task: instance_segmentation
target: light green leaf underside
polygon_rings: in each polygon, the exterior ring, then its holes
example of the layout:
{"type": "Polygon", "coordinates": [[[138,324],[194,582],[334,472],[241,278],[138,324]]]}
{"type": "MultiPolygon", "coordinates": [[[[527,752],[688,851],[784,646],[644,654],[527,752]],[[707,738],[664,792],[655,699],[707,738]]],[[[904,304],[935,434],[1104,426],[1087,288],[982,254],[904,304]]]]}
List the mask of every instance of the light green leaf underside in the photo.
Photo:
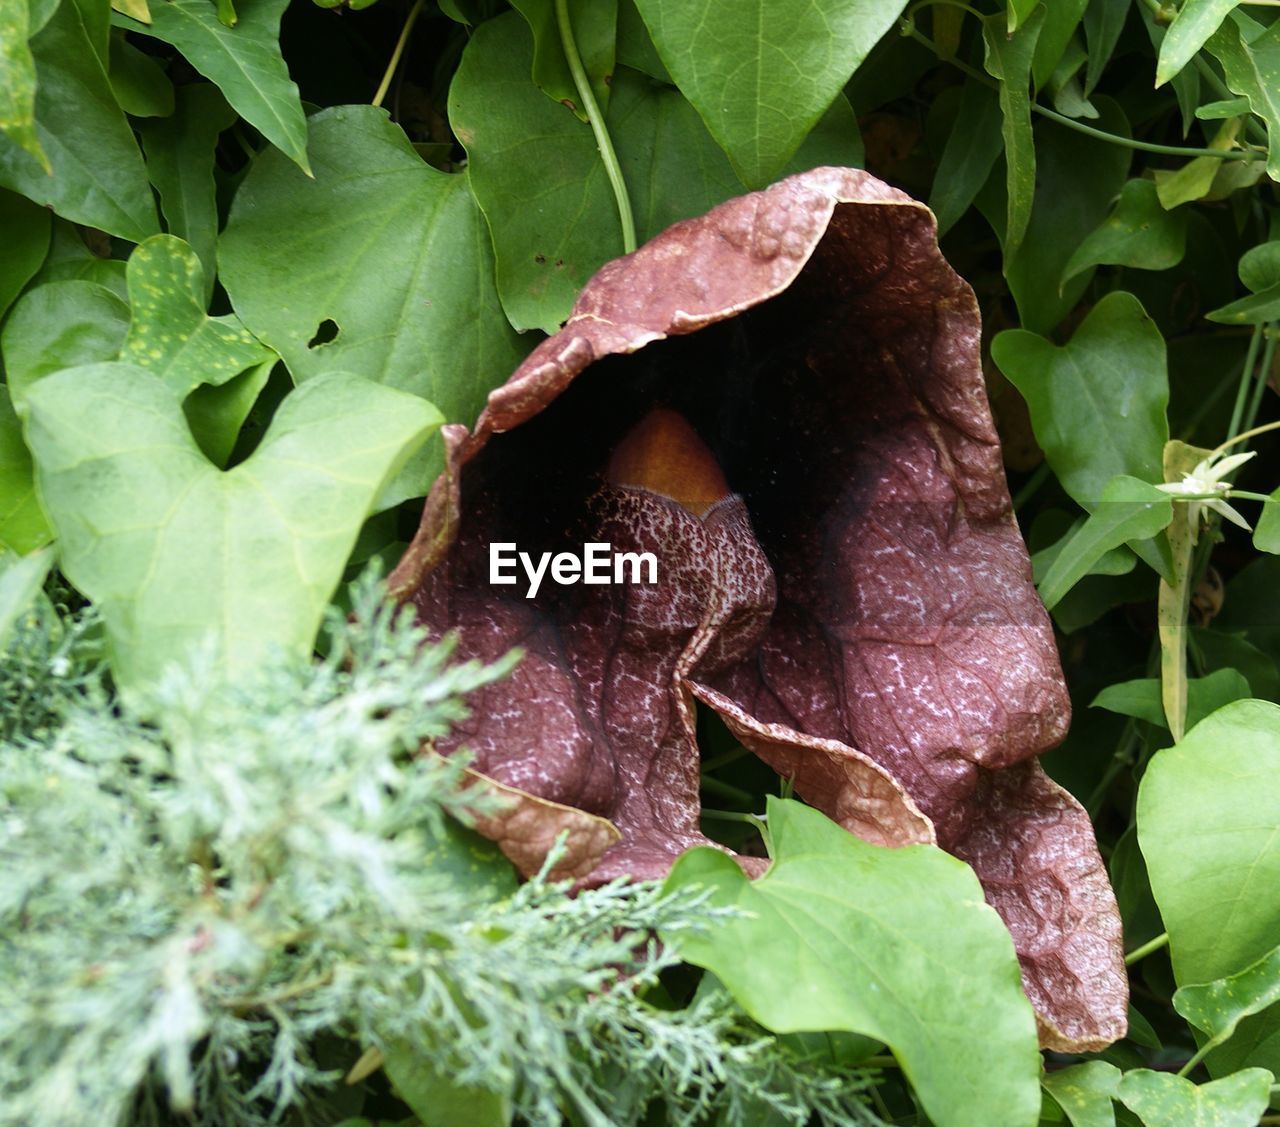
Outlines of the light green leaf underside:
{"type": "Polygon", "coordinates": [[[705,848],[686,852],[671,870],[670,889],[699,884],[710,890],[712,904],[737,907],[748,915],[724,922],[704,935],[669,936],[684,958],[713,972],[751,1016],[776,1032],[851,1031],[888,1043],[934,1122],[941,1127],[1028,1127],[1037,1121],[1039,1063],[1033,1017],[1019,984],[1019,971],[1008,933],[986,902],[971,869],[931,845],[886,849],[867,844],[800,803],[769,798],[767,816],[775,863],[753,883],[725,853],[705,848]]]}
{"type": "Polygon", "coordinates": [[[215,676],[246,677],[275,649],[306,655],[363,520],[398,463],[439,423],[438,414],[423,400],[337,372],[313,380],[286,397],[259,449],[230,471],[222,472],[200,453],[171,389],[159,378],[131,364],[106,363],[65,370],[39,381],[29,392],[27,437],[36,462],[38,487],[61,544],[63,572],[103,613],[115,678],[125,688],[151,680],[201,646],[211,646],[215,676]]]}

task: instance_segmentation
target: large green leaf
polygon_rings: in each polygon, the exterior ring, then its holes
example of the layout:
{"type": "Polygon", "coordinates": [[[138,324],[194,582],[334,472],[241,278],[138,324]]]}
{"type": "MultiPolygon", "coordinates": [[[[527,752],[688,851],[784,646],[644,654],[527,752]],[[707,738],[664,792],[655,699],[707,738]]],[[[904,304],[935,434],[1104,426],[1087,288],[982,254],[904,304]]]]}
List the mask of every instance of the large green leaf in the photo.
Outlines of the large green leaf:
{"type": "Polygon", "coordinates": [[[128,30],[162,40],[177,48],[188,62],[219,87],[232,107],[302,168],[308,170],[307,123],[297,87],[291,79],[278,42],[281,16],[289,0],[237,0],[235,27],[228,27],[220,20],[215,6],[207,0],[166,0],[151,7],[152,23],[146,24],[119,14],[115,22],[128,30]]]}
{"type": "Polygon", "coordinates": [[[1248,25],[1234,16],[1221,24],[1209,42],[1210,49],[1222,64],[1227,83],[1231,90],[1247,99],[1251,110],[1267,123],[1269,143],[1268,172],[1273,180],[1280,180],[1280,24],[1272,24],[1270,28],[1250,40],[1246,38],[1245,29],[1248,25]]]}
{"type": "Polygon", "coordinates": [[[1178,264],[1185,253],[1188,213],[1181,210],[1168,211],[1161,205],[1155,184],[1146,178],[1127,181],[1111,215],[1076,248],[1063,273],[1064,281],[1093,266],[1104,264],[1128,266],[1150,270],[1165,270],[1178,264]]]}
{"type": "Polygon", "coordinates": [[[211,294],[215,278],[218,217],[214,171],[214,152],[220,133],[232,125],[237,117],[215,85],[199,83],[178,87],[174,116],[144,125],[142,135],[148,175],[158,192],[168,231],[189,243],[203,264],[206,284],[206,301],[211,294]]]}
{"type": "Polygon", "coordinates": [[[1039,593],[1047,609],[1052,609],[1094,566],[1103,556],[1126,543],[1143,541],[1155,536],[1168,526],[1172,518],[1172,504],[1168,495],[1146,482],[1130,476],[1119,475],[1105,485],[1092,507],[1091,515],[1057,555],[1039,585],[1039,593]]]}
{"type": "Polygon", "coordinates": [[[0,83],[0,132],[11,142],[24,150],[49,172],[51,167],[40,145],[35,126],[36,69],[30,46],[29,6],[27,0],[0,0],[0,83]]]}
{"type": "MultiPolygon", "coordinates": [[[[238,191],[219,249],[221,276],[236,311],[250,330],[283,357],[296,381],[302,381],[339,369],[419,395],[437,405],[448,420],[472,424],[490,389],[504,381],[528,348],[511,330],[496,296],[488,232],[463,175],[444,174],[425,164],[384,111],[361,105],[321,111],[311,121],[314,180],[305,176],[276,153],[263,153],[238,191]]],[[[442,464],[438,443],[432,443],[411,465],[389,502],[423,494],[442,464]]],[[[535,99],[557,108],[530,86],[535,99]]]]}
{"type": "Polygon", "coordinates": [[[1254,1068],[1199,1086],[1183,1077],[1147,1069],[1139,1069],[1126,1073],[1119,1083],[1118,1099],[1140,1117],[1145,1127],[1255,1127],[1268,1104],[1272,1074],[1263,1069],[1254,1068]]]}
{"type": "Polygon", "coordinates": [[[40,493],[61,544],[63,572],[101,609],[117,681],[128,687],[151,679],[201,645],[212,645],[215,672],[232,677],[248,675],[276,648],[306,655],[364,519],[399,461],[439,423],[439,415],[422,399],[336,372],[313,380],[286,397],[261,445],[248,459],[225,473],[210,463],[196,446],[171,387],[144,369],[120,362],[66,369],[39,382],[28,394],[27,439],[35,459],[40,493]]]}
{"type": "Polygon", "coordinates": [[[179,401],[201,384],[221,385],[249,368],[274,359],[273,353],[248,332],[235,314],[211,317],[206,314],[206,287],[202,263],[188,244],[173,235],[157,235],[138,246],[128,260],[127,275],[132,320],[119,358],[160,375],[179,401]]]}
{"type": "MultiPolygon", "coordinates": [[[[1155,896],[1169,934],[1174,973],[1180,985],[1200,984],[1241,972],[1273,949],[1280,929],[1280,838],[1275,812],[1280,809],[1280,707],[1268,702],[1248,700],[1228,704],[1198,725],[1176,746],[1156,752],[1143,778],[1136,803],[1138,832],[1155,896]]],[[[1275,1009],[1245,1020],[1239,1033],[1219,1054],[1235,1049],[1237,1040],[1260,1046],[1252,1060],[1231,1060],[1232,1065],[1257,1064],[1280,1072],[1280,1026],[1275,1009]]],[[[1218,1053],[1208,1058],[1212,1069],[1218,1053]]]]}
{"type": "Polygon", "coordinates": [[[1156,86],[1162,85],[1183,70],[1219,27],[1230,12],[1239,5],[1240,0],[1185,0],[1160,43],[1156,74],[1156,86]]]}
{"type": "Polygon", "coordinates": [[[33,464],[22,435],[21,425],[10,401],[8,388],[0,383],[0,544],[22,555],[48,542],[52,534],[45,520],[35,493],[33,464]]]}
{"type": "Polygon", "coordinates": [[[49,248],[51,224],[51,217],[48,211],[18,194],[0,189],[0,231],[4,240],[4,251],[0,258],[0,318],[6,312],[14,300],[39,269],[49,248]]]}
{"type": "MultiPolygon", "coordinates": [[[[513,13],[477,27],[450,90],[450,120],[468,152],[470,183],[490,225],[497,262],[497,283],[507,315],[516,327],[553,331],[567,316],[579,289],[603,263],[623,252],[615,204],[590,130],[564,108],[541,96],[526,78],[533,42],[523,21],[513,13]]],[[[621,68],[615,76],[607,120],[630,193],[639,239],[647,239],[677,220],[698,214],[742,190],[729,164],[688,102],[676,91],[621,68]]],[[[849,103],[840,96],[787,167],[792,172],[819,165],[859,163],[862,153],[849,103]]]]}
{"type": "MultiPolygon", "coordinates": [[[[10,139],[0,138],[0,183],[72,220],[136,242],[158,231],[157,217],[141,154],[129,125],[114,96],[108,78],[77,3],[65,0],[30,43],[37,71],[35,110],[36,134],[52,169],[51,175],[31,153],[10,139]]],[[[105,12],[105,0],[86,0],[86,13],[105,12]]]]}
{"type": "Polygon", "coordinates": [[[846,1031],[866,1034],[889,1045],[933,1122],[943,1127],[1035,1124],[1037,1118],[1039,1065],[1033,1017],[1020,987],[1018,966],[1007,931],[986,902],[971,869],[932,846],[885,848],[867,844],[800,803],[769,798],[767,818],[775,863],[753,883],[725,853],[704,847],[684,854],[672,869],[667,887],[704,886],[712,904],[736,908],[745,913],[701,934],[668,935],[685,959],[712,971],[751,1016],[775,1032],[846,1031]]]}
{"type": "Polygon", "coordinates": [[[1045,9],[1039,6],[1014,32],[1007,31],[1003,15],[989,16],[983,23],[985,69],[1000,82],[999,99],[1003,122],[1002,128],[1005,146],[1007,209],[1003,241],[1007,271],[1009,259],[1015,254],[1025,235],[1031,215],[1036,186],[1036,153],[1031,118],[1029,85],[1036,43],[1045,19],[1045,9]]]}
{"type": "Polygon", "coordinates": [[[3,358],[8,386],[15,407],[22,413],[27,390],[37,380],[63,368],[117,358],[129,330],[129,305],[109,289],[92,281],[70,280],[47,283],[29,290],[16,303],[0,334],[0,354],[3,358]]]}
{"type": "Polygon", "coordinates": [[[685,97],[691,102],[747,187],[760,188],[776,178],[876,42],[893,25],[906,3],[902,0],[744,0],[729,5],[720,0],[636,0],[664,63],[685,97]]]}
{"type": "Polygon", "coordinates": [[[1048,461],[1069,495],[1087,509],[1092,511],[1112,477],[1123,473],[1150,482],[1162,482],[1161,456],[1169,432],[1165,413],[1169,395],[1164,338],[1135,297],[1120,290],[1107,295],[1093,308],[1067,344],[1060,347],[1025,329],[1001,332],[992,343],[992,357],[1028,403],[1035,435],[1048,461]]]}

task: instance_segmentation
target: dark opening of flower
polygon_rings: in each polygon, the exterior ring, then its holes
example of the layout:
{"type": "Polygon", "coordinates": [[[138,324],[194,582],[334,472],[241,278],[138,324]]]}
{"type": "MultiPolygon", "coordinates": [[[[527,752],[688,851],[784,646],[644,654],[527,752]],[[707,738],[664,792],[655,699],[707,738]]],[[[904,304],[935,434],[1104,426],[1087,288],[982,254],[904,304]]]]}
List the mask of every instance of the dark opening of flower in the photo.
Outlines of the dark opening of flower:
{"type": "Polygon", "coordinates": [[[510,679],[484,689],[447,746],[469,748],[476,770],[519,795],[511,816],[484,827],[526,871],[536,868],[558,828],[572,830],[564,871],[588,880],[661,876],[681,850],[700,843],[695,699],[715,710],[745,747],[794,780],[797,793],[860,837],[889,846],[931,841],[971,863],[1014,937],[1046,1046],[1096,1048],[1123,1034],[1127,996],[1116,907],[1085,812],[1034,761],[1065,735],[1070,709],[1049,622],[1031,584],[1028,557],[1015,523],[978,364],[979,318],[972,293],[940,256],[929,211],[862,172],[819,168],[674,226],[632,255],[605,265],[583,291],[568,322],[493,393],[475,428],[446,427],[448,468],[429,497],[420,532],[391,582],[435,631],[458,631],[462,655],[493,659],[519,645],[527,654],[510,679]],[[489,583],[489,546],[500,541],[537,555],[595,542],[657,559],[657,583],[543,585],[536,595],[489,583]]]}

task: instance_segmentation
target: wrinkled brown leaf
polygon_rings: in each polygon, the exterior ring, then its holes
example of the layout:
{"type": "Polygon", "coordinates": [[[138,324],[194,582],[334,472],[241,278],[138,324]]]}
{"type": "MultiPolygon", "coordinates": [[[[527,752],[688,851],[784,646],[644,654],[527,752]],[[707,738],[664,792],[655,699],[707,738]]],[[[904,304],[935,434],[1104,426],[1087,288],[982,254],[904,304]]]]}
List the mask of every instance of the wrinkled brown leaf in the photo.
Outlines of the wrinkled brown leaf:
{"type": "Polygon", "coordinates": [[[632,255],[606,264],[582,292],[570,320],[493,393],[473,432],[447,427],[448,468],[429,496],[420,532],[391,581],[435,631],[458,630],[462,656],[493,659],[518,644],[527,655],[512,677],[479,693],[472,717],[440,749],[469,748],[475,769],[504,786],[613,822],[622,837],[593,862],[603,838],[583,832],[562,865],[595,883],[619,875],[657,877],[700,835],[694,697],[717,711],[744,745],[794,780],[797,792],[861,837],[888,845],[932,840],[971,863],[1013,934],[1047,1047],[1094,1049],[1124,1034],[1127,996],[1116,907],[1085,812],[1031,761],[1064,737],[1070,710],[1049,622],[1031,584],[1027,554],[1015,525],[978,362],[979,318],[972,293],[940,256],[929,211],[863,172],[819,168],[672,227],[632,255]],[[559,586],[545,581],[536,598],[488,582],[488,545],[495,540],[538,555],[600,542],[658,557],[657,585],[559,586]]]}

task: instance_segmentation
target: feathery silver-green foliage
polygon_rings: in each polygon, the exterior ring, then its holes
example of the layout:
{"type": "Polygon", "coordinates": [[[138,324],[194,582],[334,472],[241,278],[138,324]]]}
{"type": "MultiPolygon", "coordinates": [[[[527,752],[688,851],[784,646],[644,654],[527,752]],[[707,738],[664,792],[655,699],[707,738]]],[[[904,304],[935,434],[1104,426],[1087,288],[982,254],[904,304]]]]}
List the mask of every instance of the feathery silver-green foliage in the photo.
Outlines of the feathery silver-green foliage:
{"type": "MultiPolygon", "coordinates": [[[[413,753],[464,714],[463,696],[508,668],[450,663],[448,645],[434,645],[366,583],[352,621],[331,620],[329,657],[313,666],[277,663],[251,685],[221,686],[199,666],[175,670],[151,691],[126,705],[99,694],[53,690],[63,720],[0,746],[0,1019],[0,1125],[181,1122],[222,1125],[333,1121],[359,1091],[325,1104],[364,1047],[404,1052],[459,1085],[493,1089],[532,1122],[557,1122],[567,1110],[586,1122],[637,1122],[653,1099],[665,1100],[671,1122],[692,1123],[721,1108],[730,1122],[751,1122],[766,1105],[790,1122],[868,1123],[862,1101],[865,1078],[808,1058],[751,1023],[721,993],[703,991],[688,1009],[661,1009],[643,998],[677,957],[651,937],[715,923],[699,898],[664,896],[656,884],[616,885],[577,895],[540,877],[517,888],[508,865],[454,821],[493,802],[467,791],[460,763],[413,753]]],[[[49,681],[84,679],[86,673],[51,643],[49,681]]]]}

